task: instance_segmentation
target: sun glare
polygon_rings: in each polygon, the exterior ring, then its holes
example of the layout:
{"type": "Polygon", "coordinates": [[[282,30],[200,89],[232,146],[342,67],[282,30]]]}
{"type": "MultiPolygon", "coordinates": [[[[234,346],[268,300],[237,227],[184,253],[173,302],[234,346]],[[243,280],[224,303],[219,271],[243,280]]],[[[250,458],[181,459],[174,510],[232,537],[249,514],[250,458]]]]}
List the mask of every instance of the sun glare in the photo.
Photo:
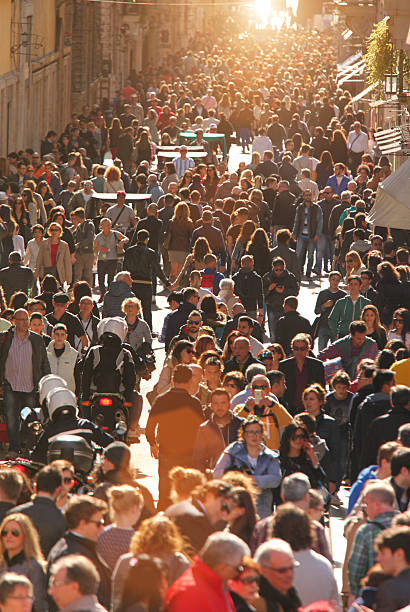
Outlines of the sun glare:
{"type": "Polygon", "coordinates": [[[266,27],[270,22],[272,14],[272,4],[271,0],[254,0],[255,9],[256,15],[261,27],[266,27]]]}
{"type": "Polygon", "coordinates": [[[284,22],[289,23],[289,9],[295,14],[298,3],[298,0],[277,0],[253,0],[253,10],[258,29],[269,27],[280,29],[284,22]]]}

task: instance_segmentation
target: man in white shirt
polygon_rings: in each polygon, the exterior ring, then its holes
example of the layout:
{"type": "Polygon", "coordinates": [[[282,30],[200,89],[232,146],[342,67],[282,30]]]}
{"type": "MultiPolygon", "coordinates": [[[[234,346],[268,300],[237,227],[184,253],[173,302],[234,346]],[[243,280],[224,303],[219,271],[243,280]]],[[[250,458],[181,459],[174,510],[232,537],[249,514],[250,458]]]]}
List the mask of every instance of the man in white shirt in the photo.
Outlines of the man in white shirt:
{"type": "Polygon", "coordinates": [[[319,160],[315,158],[310,155],[311,151],[310,145],[306,144],[301,146],[301,155],[295,159],[292,163],[294,167],[298,172],[297,179],[300,180],[301,178],[301,171],[304,169],[309,169],[311,172],[311,177],[315,179],[316,173],[316,167],[319,162],[319,160]]]}
{"type": "Polygon", "coordinates": [[[368,135],[361,130],[361,123],[358,121],[354,121],[353,128],[348,134],[347,145],[349,153],[349,161],[351,172],[354,177],[357,173],[357,169],[361,162],[362,155],[368,152],[368,135]]]}
{"type": "Polygon", "coordinates": [[[273,147],[272,142],[268,136],[267,137],[267,132],[265,128],[260,128],[258,131],[258,135],[254,139],[252,145],[252,152],[258,152],[262,158],[264,153],[266,150],[273,151],[273,147]]]}
{"type": "Polygon", "coordinates": [[[254,327],[254,322],[251,317],[245,315],[238,318],[238,330],[242,336],[246,337],[249,341],[250,345],[250,351],[253,357],[257,357],[258,353],[264,349],[264,345],[258,340],[251,335],[253,331],[254,327]]]}
{"type": "Polygon", "coordinates": [[[317,202],[319,195],[319,191],[317,183],[311,179],[311,173],[309,169],[303,169],[301,173],[302,179],[298,181],[298,185],[302,192],[309,190],[312,192],[312,201],[317,202]]]}
{"type": "Polygon", "coordinates": [[[216,109],[217,107],[217,102],[216,98],[212,95],[212,89],[207,89],[207,94],[202,97],[201,102],[204,107],[208,111],[211,109],[216,109]]]}

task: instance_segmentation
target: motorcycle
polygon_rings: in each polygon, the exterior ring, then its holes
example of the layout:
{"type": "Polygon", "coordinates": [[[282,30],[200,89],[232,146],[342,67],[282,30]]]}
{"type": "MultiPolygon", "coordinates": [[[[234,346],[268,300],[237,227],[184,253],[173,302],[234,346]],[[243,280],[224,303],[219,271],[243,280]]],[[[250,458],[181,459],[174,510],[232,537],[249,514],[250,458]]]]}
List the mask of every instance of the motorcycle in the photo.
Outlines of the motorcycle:
{"type": "Polygon", "coordinates": [[[90,414],[91,412],[91,420],[103,430],[107,433],[111,435],[117,440],[126,442],[129,425],[129,410],[131,403],[125,401],[121,394],[116,394],[95,393],[91,399],[90,414]]]}

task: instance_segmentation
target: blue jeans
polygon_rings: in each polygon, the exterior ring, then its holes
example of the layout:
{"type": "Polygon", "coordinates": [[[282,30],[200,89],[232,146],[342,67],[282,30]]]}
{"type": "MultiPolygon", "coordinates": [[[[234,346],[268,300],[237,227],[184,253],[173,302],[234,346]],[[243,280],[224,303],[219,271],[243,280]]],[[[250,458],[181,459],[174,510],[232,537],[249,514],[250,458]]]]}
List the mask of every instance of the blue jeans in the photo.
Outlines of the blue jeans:
{"type": "Polygon", "coordinates": [[[20,412],[25,406],[35,408],[35,392],[23,392],[13,391],[10,385],[6,381],[3,386],[4,408],[5,419],[9,441],[9,450],[17,452],[20,450],[20,412]]]}
{"type": "Polygon", "coordinates": [[[239,128],[239,135],[241,140],[241,144],[243,149],[250,144],[251,138],[251,129],[249,128],[239,128]]]}
{"type": "Polygon", "coordinates": [[[318,350],[320,351],[325,348],[326,348],[329,342],[333,342],[334,338],[334,337],[328,326],[319,328],[318,333],[318,350]]]}
{"type": "Polygon", "coordinates": [[[267,308],[267,312],[269,331],[271,343],[275,341],[275,331],[277,322],[280,317],[283,316],[284,312],[283,310],[279,311],[275,311],[270,309],[268,304],[267,308]]]}
{"type": "Polygon", "coordinates": [[[315,241],[313,239],[306,236],[299,235],[297,239],[296,248],[296,254],[297,254],[301,271],[303,271],[307,253],[307,266],[306,273],[309,274],[313,267],[313,262],[316,245],[315,241]]]}
{"type": "Polygon", "coordinates": [[[320,273],[322,269],[322,261],[323,263],[324,269],[329,268],[331,269],[333,258],[334,250],[334,246],[333,242],[327,234],[321,234],[318,241],[317,246],[317,253],[315,269],[320,273]]]}

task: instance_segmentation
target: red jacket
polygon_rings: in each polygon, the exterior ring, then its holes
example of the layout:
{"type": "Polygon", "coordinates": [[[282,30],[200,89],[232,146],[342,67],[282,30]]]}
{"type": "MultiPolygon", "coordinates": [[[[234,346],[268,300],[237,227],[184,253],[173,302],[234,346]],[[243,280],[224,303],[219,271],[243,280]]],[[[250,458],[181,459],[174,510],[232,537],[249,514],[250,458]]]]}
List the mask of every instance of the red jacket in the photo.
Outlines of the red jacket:
{"type": "Polygon", "coordinates": [[[197,557],[195,557],[192,566],[185,571],[171,586],[168,591],[165,603],[166,605],[166,612],[200,612],[234,612],[235,608],[228,590],[223,586],[222,581],[219,575],[206,565],[197,557]]]}

